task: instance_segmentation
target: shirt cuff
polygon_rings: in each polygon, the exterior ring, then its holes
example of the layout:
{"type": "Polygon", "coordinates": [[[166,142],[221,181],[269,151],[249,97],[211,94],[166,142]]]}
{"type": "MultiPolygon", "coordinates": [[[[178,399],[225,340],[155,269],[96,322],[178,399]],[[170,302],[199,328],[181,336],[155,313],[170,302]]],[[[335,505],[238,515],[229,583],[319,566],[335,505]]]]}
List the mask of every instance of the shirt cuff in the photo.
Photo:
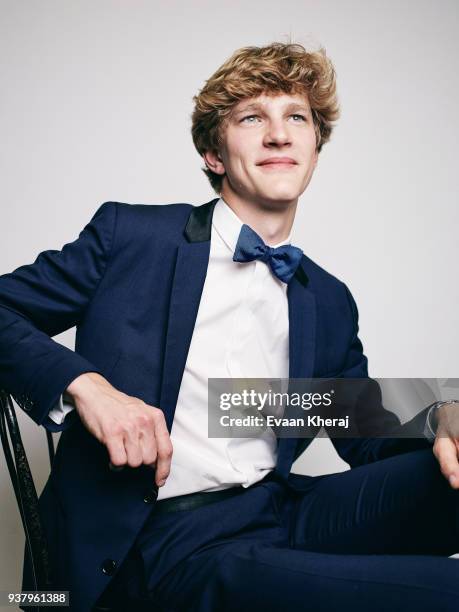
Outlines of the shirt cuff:
{"type": "Polygon", "coordinates": [[[49,418],[54,422],[59,425],[63,423],[68,413],[75,409],[75,407],[68,398],[68,396],[64,399],[63,395],[61,394],[59,401],[54,408],[51,409],[48,414],[49,418]]]}

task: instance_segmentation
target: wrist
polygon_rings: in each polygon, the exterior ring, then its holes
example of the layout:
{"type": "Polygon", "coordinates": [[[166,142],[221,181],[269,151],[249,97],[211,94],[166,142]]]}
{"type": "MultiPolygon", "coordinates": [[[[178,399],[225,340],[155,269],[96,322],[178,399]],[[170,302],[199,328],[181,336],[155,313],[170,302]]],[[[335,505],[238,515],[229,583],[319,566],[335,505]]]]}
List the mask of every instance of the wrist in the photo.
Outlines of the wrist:
{"type": "Polygon", "coordinates": [[[459,400],[451,399],[452,400],[440,401],[435,404],[436,408],[433,415],[435,423],[437,427],[440,423],[442,418],[447,414],[447,411],[451,405],[459,406],[459,400]]]}
{"type": "Polygon", "coordinates": [[[93,391],[96,385],[102,382],[107,383],[107,381],[99,374],[95,372],[87,372],[74,379],[66,389],[64,393],[69,396],[72,400],[76,401],[84,399],[85,396],[93,391]]]}

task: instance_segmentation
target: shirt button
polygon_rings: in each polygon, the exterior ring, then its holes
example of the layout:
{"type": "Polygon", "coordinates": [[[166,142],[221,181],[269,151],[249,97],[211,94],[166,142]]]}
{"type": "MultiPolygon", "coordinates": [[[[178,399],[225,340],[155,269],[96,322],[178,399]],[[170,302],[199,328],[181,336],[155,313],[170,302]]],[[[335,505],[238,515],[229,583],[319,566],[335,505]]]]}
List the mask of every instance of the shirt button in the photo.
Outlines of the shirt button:
{"type": "Polygon", "coordinates": [[[155,502],[157,498],[158,494],[159,493],[155,490],[148,492],[144,497],[143,501],[145,502],[143,503],[149,504],[155,502]]]}
{"type": "Polygon", "coordinates": [[[116,569],[117,565],[116,561],[115,561],[111,559],[105,559],[101,565],[101,569],[103,573],[109,576],[113,575],[116,569]]]}

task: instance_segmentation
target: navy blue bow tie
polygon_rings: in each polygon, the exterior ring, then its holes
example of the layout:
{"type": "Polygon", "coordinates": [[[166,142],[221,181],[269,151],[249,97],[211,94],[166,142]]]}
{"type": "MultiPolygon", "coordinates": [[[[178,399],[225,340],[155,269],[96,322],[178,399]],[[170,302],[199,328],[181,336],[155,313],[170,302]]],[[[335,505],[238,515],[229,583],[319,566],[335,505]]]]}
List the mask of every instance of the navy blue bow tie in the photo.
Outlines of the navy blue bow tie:
{"type": "Polygon", "coordinates": [[[284,245],[274,248],[266,245],[260,236],[247,225],[243,223],[238,239],[233,257],[233,261],[240,262],[246,262],[258,259],[268,263],[275,276],[285,283],[289,282],[295,273],[302,258],[303,252],[300,248],[290,245],[284,245]]]}

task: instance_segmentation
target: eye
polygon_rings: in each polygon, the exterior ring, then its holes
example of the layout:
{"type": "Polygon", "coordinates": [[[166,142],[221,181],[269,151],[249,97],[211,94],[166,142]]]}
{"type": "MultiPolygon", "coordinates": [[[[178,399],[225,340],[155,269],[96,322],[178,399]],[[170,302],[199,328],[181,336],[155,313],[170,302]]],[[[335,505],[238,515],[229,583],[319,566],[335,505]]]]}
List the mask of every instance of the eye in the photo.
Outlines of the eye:
{"type": "MultiPolygon", "coordinates": [[[[306,122],[307,120],[305,116],[300,114],[294,114],[290,116],[293,117],[298,118],[302,121],[306,122]]],[[[297,122],[296,120],[295,122],[297,122]]]]}
{"type": "Polygon", "coordinates": [[[255,115],[250,115],[242,118],[240,122],[253,123],[255,123],[255,121],[248,121],[246,120],[255,119],[259,119],[259,116],[255,115]]]}

